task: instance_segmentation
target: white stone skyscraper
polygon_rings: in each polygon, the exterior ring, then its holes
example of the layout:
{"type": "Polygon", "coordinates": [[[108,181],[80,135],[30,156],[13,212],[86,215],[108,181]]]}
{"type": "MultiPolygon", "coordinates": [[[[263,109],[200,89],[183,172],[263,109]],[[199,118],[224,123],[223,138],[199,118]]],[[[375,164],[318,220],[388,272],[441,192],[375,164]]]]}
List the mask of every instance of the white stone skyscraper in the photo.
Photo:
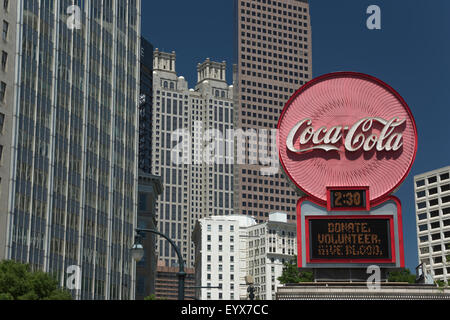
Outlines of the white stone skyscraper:
{"type": "Polygon", "coordinates": [[[446,167],[418,175],[414,177],[417,228],[419,256],[419,262],[425,264],[428,270],[433,276],[435,280],[449,281],[450,277],[450,245],[450,167],[446,167]]]}
{"type": "MultiPolygon", "coordinates": [[[[157,209],[159,230],[174,239],[181,249],[183,257],[188,266],[192,268],[194,261],[194,252],[191,236],[196,221],[202,217],[219,214],[228,215],[233,213],[233,153],[226,151],[225,133],[233,127],[233,87],[226,83],[226,64],[207,60],[197,66],[198,80],[195,89],[188,89],[187,81],[181,76],[177,76],[175,66],[176,56],[174,52],[170,53],[160,52],[157,48],[154,53],[153,94],[154,98],[152,174],[162,176],[164,188],[157,209]],[[213,156],[207,156],[209,150],[213,156]]],[[[169,266],[178,263],[175,252],[164,239],[160,239],[158,246],[159,256],[169,266]]]]}
{"type": "Polygon", "coordinates": [[[0,187],[0,259],[10,259],[30,264],[33,269],[55,274],[65,286],[69,267],[74,266],[79,270],[81,289],[74,292],[77,299],[133,299],[135,290],[134,264],[129,250],[134,240],[137,212],[137,185],[139,70],[141,0],[63,0],[57,1],[15,0],[7,1],[1,0],[0,22],[2,29],[0,79],[0,187]]]}

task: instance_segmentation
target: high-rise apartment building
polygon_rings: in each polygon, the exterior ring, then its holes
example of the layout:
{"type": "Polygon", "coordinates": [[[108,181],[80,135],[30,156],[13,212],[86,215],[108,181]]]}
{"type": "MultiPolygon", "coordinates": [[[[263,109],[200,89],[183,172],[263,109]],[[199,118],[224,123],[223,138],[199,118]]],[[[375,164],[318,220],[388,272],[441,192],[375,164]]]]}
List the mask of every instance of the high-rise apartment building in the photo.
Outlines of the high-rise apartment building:
{"type": "Polygon", "coordinates": [[[268,164],[265,154],[270,153],[278,158],[274,144],[261,145],[261,141],[268,140],[262,129],[276,129],[278,120],[284,106],[295,91],[312,78],[311,26],[308,0],[235,0],[235,11],[236,67],[235,74],[236,79],[235,94],[236,104],[235,127],[245,130],[255,130],[260,137],[247,145],[247,163],[235,166],[235,213],[252,216],[259,221],[267,220],[269,212],[277,211],[288,212],[288,221],[294,221],[298,197],[286,180],[279,169],[277,175],[263,170],[268,164]]]}
{"type": "Polygon", "coordinates": [[[5,114],[3,129],[0,135],[1,154],[0,171],[1,205],[0,212],[0,259],[11,259],[30,264],[33,268],[56,274],[62,286],[66,284],[68,267],[77,266],[81,272],[81,288],[73,293],[77,299],[133,299],[135,290],[135,271],[129,248],[133,245],[137,214],[138,123],[140,39],[140,0],[16,1],[1,1],[0,22],[2,26],[0,80],[0,113],[5,114]]]}
{"type": "Polygon", "coordinates": [[[248,252],[247,257],[247,273],[254,278],[256,286],[256,299],[265,300],[274,300],[277,289],[280,285],[278,278],[282,275],[285,262],[292,260],[297,253],[297,238],[296,225],[288,222],[286,213],[270,213],[267,222],[248,227],[248,236],[249,238],[247,248],[248,252]]]}
{"type": "MultiPolygon", "coordinates": [[[[228,215],[233,213],[233,152],[226,152],[225,139],[220,135],[233,127],[233,87],[227,84],[225,74],[226,64],[207,60],[197,66],[198,80],[195,89],[188,89],[187,81],[181,76],[177,76],[175,65],[176,57],[175,53],[165,53],[156,49],[154,53],[153,76],[153,103],[154,107],[152,148],[152,173],[162,177],[164,188],[157,208],[159,231],[174,239],[180,248],[187,266],[192,267],[194,262],[194,252],[191,236],[196,221],[205,216],[219,214],[228,215]]],[[[159,258],[163,260],[168,267],[178,263],[175,252],[167,241],[160,239],[158,246],[159,258]]]]}
{"type": "Polygon", "coordinates": [[[429,273],[437,280],[449,281],[450,277],[450,246],[450,167],[446,167],[414,176],[415,190],[416,214],[419,256],[420,263],[424,263],[429,273]]]}
{"type": "Polygon", "coordinates": [[[270,213],[267,222],[258,224],[254,218],[242,215],[222,216],[213,216],[201,219],[197,222],[193,235],[196,253],[195,274],[196,286],[203,287],[196,292],[198,300],[248,300],[248,294],[245,280],[246,276],[251,276],[254,280],[256,292],[256,298],[262,300],[274,300],[277,288],[280,284],[278,278],[282,275],[284,263],[293,259],[297,251],[296,226],[287,222],[287,213],[270,213]]]}
{"type": "Polygon", "coordinates": [[[247,273],[247,227],[257,224],[253,218],[240,215],[232,215],[230,216],[215,216],[199,219],[194,230],[192,239],[195,244],[195,278],[196,286],[203,287],[196,292],[197,299],[202,300],[237,300],[244,299],[247,295],[247,288],[244,286],[247,273]],[[212,290],[205,287],[214,287],[212,290]]]}

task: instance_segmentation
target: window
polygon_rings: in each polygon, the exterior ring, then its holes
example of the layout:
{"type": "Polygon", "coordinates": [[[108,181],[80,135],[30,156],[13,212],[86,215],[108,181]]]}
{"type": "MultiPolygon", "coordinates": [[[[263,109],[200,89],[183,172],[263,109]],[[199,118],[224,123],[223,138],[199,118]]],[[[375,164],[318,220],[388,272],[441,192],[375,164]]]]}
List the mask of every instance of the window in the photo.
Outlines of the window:
{"type": "Polygon", "coordinates": [[[3,51],[2,52],[1,63],[1,67],[2,71],[6,71],[7,59],[8,56],[7,52],[3,51]]]}
{"type": "Polygon", "coordinates": [[[442,263],[443,260],[442,257],[436,257],[435,256],[434,261],[435,264],[442,263]]]}
{"type": "Polygon", "coordinates": [[[4,4],[3,5],[5,12],[7,12],[9,8],[9,0],[4,0],[4,4]]]}
{"type": "Polygon", "coordinates": [[[439,204],[438,199],[432,199],[434,200],[430,200],[429,203],[430,206],[434,206],[439,204]]]}
{"type": "Polygon", "coordinates": [[[424,186],[425,185],[425,181],[424,180],[420,180],[416,182],[416,186],[419,187],[424,186]]]}
{"type": "Polygon", "coordinates": [[[5,97],[6,89],[6,83],[2,82],[0,82],[0,102],[3,102],[5,97]]]}
{"type": "Polygon", "coordinates": [[[0,133],[1,135],[3,131],[4,121],[5,115],[2,113],[0,113],[0,133]]]}
{"type": "Polygon", "coordinates": [[[7,39],[8,31],[9,27],[9,23],[7,21],[3,21],[3,40],[6,41],[7,39]]]}
{"type": "Polygon", "coordinates": [[[431,229],[435,229],[440,227],[440,222],[433,222],[435,223],[431,223],[431,229]]]}
{"type": "Polygon", "coordinates": [[[2,159],[3,146],[1,145],[0,145],[0,164],[2,159]]]}
{"type": "Polygon", "coordinates": [[[436,177],[432,177],[428,178],[428,183],[431,184],[438,182],[437,181],[437,177],[435,176],[436,177]]]}
{"type": "Polygon", "coordinates": [[[419,210],[420,209],[426,208],[426,202],[421,202],[417,204],[419,210]]]}
{"type": "Polygon", "coordinates": [[[432,234],[432,241],[441,239],[441,237],[440,233],[436,233],[438,234],[432,234]]]}
{"type": "Polygon", "coordinates": [[[436,269],[435,271],[435,275],[443,275],[443,269],[436,269]]]}

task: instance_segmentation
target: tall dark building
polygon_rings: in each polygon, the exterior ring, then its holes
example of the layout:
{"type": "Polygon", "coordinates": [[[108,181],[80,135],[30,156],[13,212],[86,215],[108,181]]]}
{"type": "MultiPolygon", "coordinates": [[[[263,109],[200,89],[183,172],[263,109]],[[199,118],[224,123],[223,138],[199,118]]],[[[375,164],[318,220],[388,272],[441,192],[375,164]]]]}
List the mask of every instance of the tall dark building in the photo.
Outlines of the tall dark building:
{"type": "MultiPolygon", "coordinates": [[[[236,42],[235,95],[235,128],[245,130],[255,130],[261,139],[261,129],[276,129],[278,120],[284,106],[292,94],[312,77],[311,28],[308,0],[235,0],[235,38],[236,42]]],[[[235,165],[235,187],[234,192],[235,212],[251,216],[261,222],[267,220],[270,212],[279,211],[288,213],[288,221],[294,222],[298,196],[288,184],[279,169],[277,174],[265,175],[261,150],[266,150],[255,137],[255,143],[250,142],[247,147],[248,163],[235,165]]]]}
{"type": "Polygon", "coordinates": [[[140,116],[139,125],[139,169],[148,174],[152,173],[151,172],[152,138],[152,113],[153,91],[153,45],[145,39],[141,37],[141,50],[140,73],[140,95],[139,112],[140,116]]]}
{"type": "MultiPolygon", "coordinates": [[[[155,212],[157,200],[162,191],[162,181],[160,177],[151,175],[152,151],[153,93],[153,47],[151,43],[145,39],[141,37],[140,83],[139,124],[139,190],[138,219],[137,223],[139,228],[157,230],[158,228],[155,212]]],[[[142,300],[152,294],[156,293],[155,288],[157,259],[156,248],[156,236],[148,233],[143,241],[143,246],[145,251],[143,259],[136,265],[136,299],[142,300]]]]}

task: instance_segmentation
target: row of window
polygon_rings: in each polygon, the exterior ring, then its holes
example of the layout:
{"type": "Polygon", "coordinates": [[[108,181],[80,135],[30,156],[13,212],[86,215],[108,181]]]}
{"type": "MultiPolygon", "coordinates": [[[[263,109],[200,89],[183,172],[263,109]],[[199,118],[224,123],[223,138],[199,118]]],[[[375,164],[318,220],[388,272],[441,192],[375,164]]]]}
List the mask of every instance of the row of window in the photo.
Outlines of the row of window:
{"type": "MultiPolygon", "coordinates": [[[[431,246],[432,253],[439,253],[446,250],[450,250],[450,243],[445,243],[447,244],[439,244],[431,246]]],[[[429,254],[430,252],[430,247],[427,246],[425,247],[420,248],[420,254],[429,254]]]]}
{"type": "MultiPolygon", "coordinates": [[[[435,198],[435,199],[428,200],[428,203],[430,207],[439,205],[439,198],[435,198]]],[[[416,204],[418,209],[423,209],[427,207],[427,201],[423,201],[416,204]]],[[[443,205],[449,203],[450,203],[450,196],[446,196],[441,198],[441,204],[443,205]]]]}
{"type": "MultiPolygon", "coordinates": [[[[234,243],[234,235],[230,235],[229,240],[229,242],[234,243]]],[[[212,235],[208,234],[207,237],[207,241],[210,242],[212,241],[212,235]]],[[[223,236],[221,235],[218,236],[218,241],[221,242],[223,242],[223,236]]]]}
{"type": "MultiPolygon", "coordinates": [[[[266,10],[270,12],[272,11],[272,6],[274,7],[273,9],[275,13],[277,5],[280,8],[288,9],[290,11],[283,11],[284,16],[285,15],[289,15],[290,16],[296,14],[295,12],[302,12],[307,13],[307,8],[303,8],[300,6],[293,5],[275,1],[269,0],[258,0],[254,1],[251,1],[247,2],[241,1],[241,6],[244,7],[260,10],[266,11],[266,10]],[[261,3],[264,5],[255,4],[255,2],[257,3],[261,3]],[[265,4],[269,5],[266,8],[265,4]]],[[[280,15],[281,14],[281,10],[278,10],[280,15]]]]}
{"type": "Polygon", "coordinates": [[[450,191],[450,184],[446,184],[438,187],[436,187],[432,188],[428,190],[419,191],[416,194],[418,199],[426,196],[428,191],[428,196],[432,196],[438,194],[438,190],[440,190],[441,194],[442,193],[449,191],[450,191]]]}
{"type": "MultiPolygon", "coordinates": [[[[441,228],[441,224],[438,220],[437,222],[430,223],[430,229],[434,229],[441,228]]],[[[428,224],[422,224],[424,225],[419,225],[419,232],[427,231],[429,229],[428,224]]],[[[442,223],[444,224],[442,225],[445,229],[445,227],[450,227],[450,218],[449,220],[444,220],[442,223]]]]}
{"type": "MultiPolygon", "coordinates": [[[[436,241],[441,239],[441,234],[440,232],[438,233],[431,234],[431,241],[436,241]]],[[[420,239],[420,243],[429,242],[430,240],[430,239],[429,235],[424,235],[426,236],[422,236],[418,239],[420,239]]],[[[446,239],[450,238],[450,231],[448,231],[443,233],[445,239],[446,239]]]]}
{"type": "Polygon", "coordinates": [[[427,179],[423,179],[416,181],[416,185],[418,188],[421,187],[425,186],[427,180],[428,184],[433,184],[437,182],[439,176],[439,181],[445,181],[450,179],[450,173],[443,173],[441,174],[436,176],[428,177],[427,179]]]}
{"type": "MultiPolygon", "coordinates": [[[[212,226],[211,224],[207,224],[207,231],[210,232],[212,231],[212,226]]],[[[218,230],[219,232],[223,232],[223,225],[218,225],[218,230]]],[[[229,227],[230,232],[234,232],[235,228],[234,229],[234,225],[230,225],[230,229],[229,227]]]]}

